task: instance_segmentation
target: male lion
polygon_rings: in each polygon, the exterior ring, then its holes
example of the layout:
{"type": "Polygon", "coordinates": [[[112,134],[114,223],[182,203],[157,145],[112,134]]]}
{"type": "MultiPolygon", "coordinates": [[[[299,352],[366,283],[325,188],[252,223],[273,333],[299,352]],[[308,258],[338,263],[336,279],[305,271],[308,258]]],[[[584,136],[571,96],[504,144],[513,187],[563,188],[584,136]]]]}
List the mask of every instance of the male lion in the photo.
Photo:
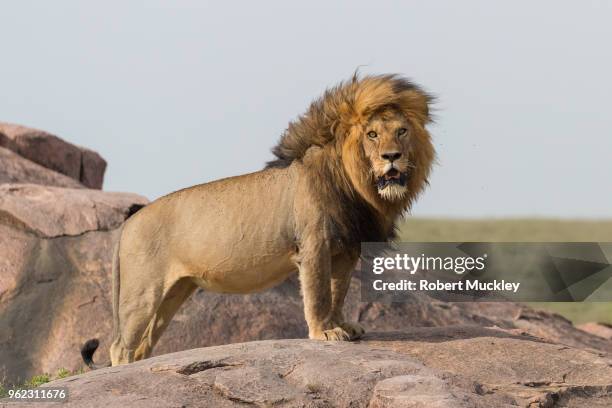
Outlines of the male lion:
{"type": "MultiPolygon", "coordinates": [[[[384,241],[393,236],[395,223],[426,185],[435,153],[426,125],[430,121],[429,106],[432,98],[416,85],[397,75],[380,75],[352,79],[326,91],[322,97],[312,103],[306,113],[290,124],[273,151],[277,159],[268,163],[265,169],[251,174],[228,178],[178,191],[155,201],[134,215],[125,223],[116,252],[113,270],[114,341],[110,349],[112,366],[147,358],[178,308],[197,287],[224,293],[251,293],[277,285],[295,271],[299,273],[309,338],[323,340],[352,340],[360,337],[365,331],[358,323],[345,321],[342,311],[344,300],[363,241],[384,241]]],[[[85,362],[93,367],[92,355],[99,343],[95,339],[87,342],[82,351],[85,362]]]]}

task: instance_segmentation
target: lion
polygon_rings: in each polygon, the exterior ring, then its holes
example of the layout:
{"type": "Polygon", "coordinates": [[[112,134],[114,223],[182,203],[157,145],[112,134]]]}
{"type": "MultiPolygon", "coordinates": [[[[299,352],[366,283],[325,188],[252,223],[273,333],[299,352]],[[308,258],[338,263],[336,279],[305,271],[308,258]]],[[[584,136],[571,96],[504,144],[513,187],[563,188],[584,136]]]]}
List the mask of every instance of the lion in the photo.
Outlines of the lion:
{"type": "MultiPolygon", "coordinates": [[[[356,76],[328,90],[311,104],[307,111],[290,124],[272,151],[277,158],[260,171],[186,188],[156,200],[125,221],[115,252],[113,264],[113,295],[114,339],[110,347],[111,365],[125,364],[148,357],[177,310],[196,288],[222,293],[243,294],[261,291],[279,284],[297,271],[299,278],[309,339],[347,341],[360,338],[365,332],[360,323],[345,321],[342,309],[353,271],[360,254],[360,243],[393,239],[396,223],[427,185],[435,153],[426,125],[431,122],[430,108],[433,98],[413,82],[395,74],[356,76]]],[[[85,362],[94,369],[93,356],[99,342],[95,338],[84,345],[82,352],[85,362]]]]}

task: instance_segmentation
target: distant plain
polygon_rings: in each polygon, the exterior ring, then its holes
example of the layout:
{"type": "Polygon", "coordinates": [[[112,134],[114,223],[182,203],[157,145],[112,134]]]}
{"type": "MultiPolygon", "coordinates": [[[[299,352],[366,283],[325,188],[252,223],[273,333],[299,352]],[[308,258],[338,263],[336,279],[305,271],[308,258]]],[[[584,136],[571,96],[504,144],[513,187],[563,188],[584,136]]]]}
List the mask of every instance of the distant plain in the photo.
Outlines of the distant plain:
{"type": "MultiPolygon", "coordinates": [[[[494,219],[433,219],[408,217],[400,224],[398,241],[415,242],[612,242],[612,220],[573,220],[506,218],[494,219]]],[[[579,302],[529,303],[532,307],[548,310],[562,315],[577,324],[594,321],[612,323],[612,301],[610,302],[579,302]]]]}

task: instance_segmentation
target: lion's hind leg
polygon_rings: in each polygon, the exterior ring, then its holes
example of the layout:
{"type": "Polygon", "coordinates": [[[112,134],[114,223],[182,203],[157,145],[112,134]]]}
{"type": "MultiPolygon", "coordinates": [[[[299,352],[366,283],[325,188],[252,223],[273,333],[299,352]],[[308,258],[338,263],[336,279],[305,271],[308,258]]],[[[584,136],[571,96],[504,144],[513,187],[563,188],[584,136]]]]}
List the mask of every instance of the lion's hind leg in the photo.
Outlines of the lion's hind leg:
{"type": "Polygon", "coordinates": [[[175,282],[171,289],[167,292],[162,301],[145,332],[145,335],[140,345],[136,350],[135,355],[136,359],[145,358],[150,356],[152,349],[159,340],[161,336],[180,307],[184,302],[193,292],[198,286],[189,278],[182,278],[175,282]]]}
{"type": "Polygon", "coordinates": [[[124,364],[149,357],[154,347],[176,312],[197,286],[188,277],[178,278],[166,281],[161,273],[153,276],[160,276],[159,280],[135,279],[129,282],[121,281],[119,308],[119,327],[117,335],[110,350],[112,365],[124,364]]]}

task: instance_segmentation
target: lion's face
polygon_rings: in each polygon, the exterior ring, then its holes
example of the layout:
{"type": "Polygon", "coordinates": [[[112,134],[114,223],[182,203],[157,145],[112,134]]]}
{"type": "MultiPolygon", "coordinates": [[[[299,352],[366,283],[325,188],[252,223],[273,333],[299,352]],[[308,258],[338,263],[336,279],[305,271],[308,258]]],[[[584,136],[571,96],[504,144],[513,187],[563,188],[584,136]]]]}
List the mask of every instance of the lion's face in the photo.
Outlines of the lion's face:
{"type": "Polygon", "coordinates": [[[402,199],[407,192],[410,173],[414,166],[411,160],[412,140],[413,134],[410,123],[402,113],[393,109],[386,109],[373,115],[362,129],[361,141],[365,155],[371,165],[372,182],[376,184],[379,195],[386,200],[393,201],[402,199]]]}

